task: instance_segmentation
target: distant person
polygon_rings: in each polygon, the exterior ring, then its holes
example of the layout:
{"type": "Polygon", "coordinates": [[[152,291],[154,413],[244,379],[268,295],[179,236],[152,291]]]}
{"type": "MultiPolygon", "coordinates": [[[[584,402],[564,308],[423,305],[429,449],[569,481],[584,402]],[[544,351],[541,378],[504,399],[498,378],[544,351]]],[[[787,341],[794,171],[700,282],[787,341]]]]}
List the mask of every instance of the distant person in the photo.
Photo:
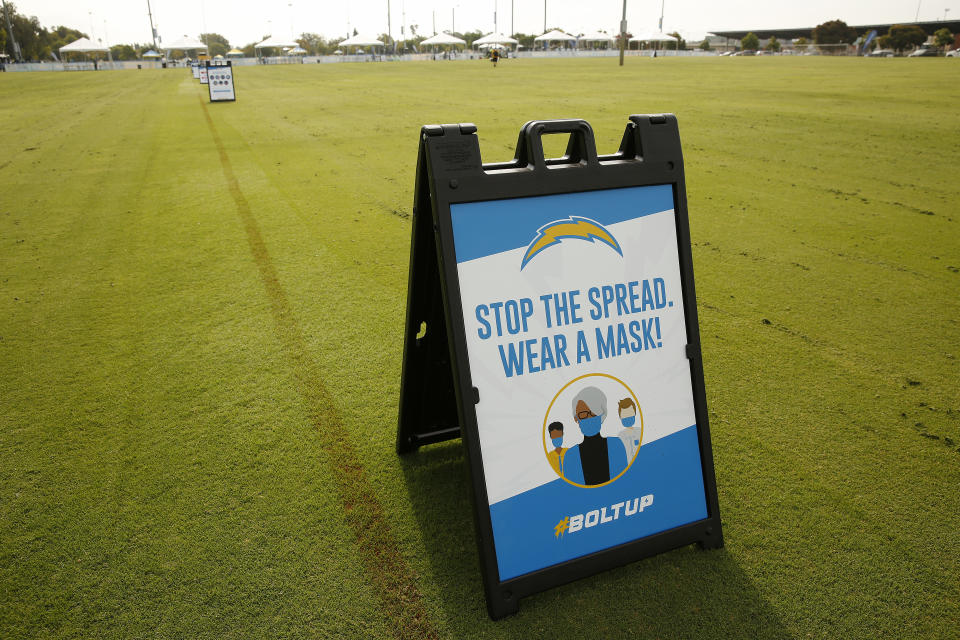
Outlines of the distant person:
{"type": "Polygon", "coordinates": [[[585,387],[571,400],[574,417],[584,437],[583,442],[566,451],[564,465],[564,478],[576,484],[591,486],[603,484],[618,476],[627,466],[628,462],[625,448],[619,438],[608,438],[600,434],[602,423],[607,416],[607,398],[601,390],[595,387],[585,387]]]}
{"type": "Polygon", "coordinates": [[[550,424],[548,428],[548,433],[554,448],[547,453],[547,458],[551,466],[558,475],[563,476],[563,469],[565,453],[569,450],[562,447],[564,434],[563,429],[563,423],[556,421],[550,424]]]}
{"type": "Polygon", "coordinates": [[[499,49],[495,48],[491,50],[491,60],[495,68],[498,63],[500,56],[499,49]]]}

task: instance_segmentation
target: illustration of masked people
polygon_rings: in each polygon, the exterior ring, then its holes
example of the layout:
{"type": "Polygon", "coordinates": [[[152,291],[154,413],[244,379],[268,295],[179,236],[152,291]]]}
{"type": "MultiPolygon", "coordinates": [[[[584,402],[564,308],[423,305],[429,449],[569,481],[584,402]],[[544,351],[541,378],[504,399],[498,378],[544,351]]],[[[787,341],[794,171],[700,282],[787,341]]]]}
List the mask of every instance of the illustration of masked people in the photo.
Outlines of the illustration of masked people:
{"type": "Polygon", "coordinates": [[[623,428],[618,435],[624,446],[626,451],[628,461],[632,461],[640,445],[641,437],[641,429],[636,423],[636,406],[631,398],[626,398],[619,401],[618,406],[618,412],[623,428]]]}
{"type": "Polygon", "coordinates": [[[586,387],[576,394],[572,401],[574,418],[584,436],[583,442],[567,451],[564,462],[564,477],[571,482],[587,486],[593,486],[602,484],[617,476],[626,468],[628,461],[625,448],[619,438],[601,436],[601,425],[607,416],[607,398],[601,390],[595,387],[586,387]]]}
{"type": "Polygon", "coordinates": [[[549,437],[554,448],[547,453],[547,458],[551,466],[558,475],[563,476],[564,458],[568,450],[562,447],[563,441],[563,424],[558,421],[551,423],[548,428],[549,437]]]}

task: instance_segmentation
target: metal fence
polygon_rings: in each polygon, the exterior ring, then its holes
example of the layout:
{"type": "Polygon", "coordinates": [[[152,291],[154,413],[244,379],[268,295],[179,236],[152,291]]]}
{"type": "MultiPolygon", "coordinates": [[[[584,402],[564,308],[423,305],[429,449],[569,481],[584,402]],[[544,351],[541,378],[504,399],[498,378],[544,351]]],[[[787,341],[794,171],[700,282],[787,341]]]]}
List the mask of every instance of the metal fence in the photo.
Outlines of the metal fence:
{"type": "MultiPolygon", "coordinates": [[[[487,56],[471,49],[445,55],[441,53],[385,54],[354,54],[311,56],[287,56],[231,59],[233,66],[305,64],[328,64],[349,63],[482,59],[487,56]]],[[[90,61],[78,62],[6,63],[5,71],[78,71],[175,68],[188,68],[190,64],[183,61],[140,61],[90,61]]],[[[575,58],[614,57],[619,56],[619,50],[615,48],[605,49],[559,49],[555,50],[510,52],[508,58],[575,58]]],[[[810,45],[800,47],[787,47],[773,55],[812,55],[853,56],[858,55],[857,48],[847,45],[810,45]]],[[[721,55],[721,51],[657,49],[656,57],[708,57],[721,55]]],[[[654,57],[653,49],[639,50],[625,50],[625,55],[631,57],[654,57]]]]}

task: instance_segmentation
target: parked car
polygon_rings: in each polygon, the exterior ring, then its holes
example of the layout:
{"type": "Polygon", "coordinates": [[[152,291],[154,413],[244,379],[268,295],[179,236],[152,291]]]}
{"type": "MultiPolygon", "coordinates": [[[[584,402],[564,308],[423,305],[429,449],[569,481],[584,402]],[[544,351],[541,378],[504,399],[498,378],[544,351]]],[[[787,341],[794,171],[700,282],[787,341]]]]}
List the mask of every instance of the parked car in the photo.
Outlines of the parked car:
{"type": "Polygon", "coordinates": [[[867,57],[895,57],[895,52],[891,49],[877,49],[867,54],[867,57]]]}
{"type": "Polygon", "coordinates": [[[754,56],[758,53],[754,50],[742,50],[744,51],[739,51],[734,53],[733,55],[736,56],[754,56]]]}
{"type": "Polygon", "coordinates": [[[946,53],[946,57],[953,57],[960,58],[960,49],[956,49],[949,51],[946,53]]]}
{"type": "Polygon", "coordinates": [[[908,57],[938,57],[938,51],[934,48],[919,48],[908,55],[908,57]]]}

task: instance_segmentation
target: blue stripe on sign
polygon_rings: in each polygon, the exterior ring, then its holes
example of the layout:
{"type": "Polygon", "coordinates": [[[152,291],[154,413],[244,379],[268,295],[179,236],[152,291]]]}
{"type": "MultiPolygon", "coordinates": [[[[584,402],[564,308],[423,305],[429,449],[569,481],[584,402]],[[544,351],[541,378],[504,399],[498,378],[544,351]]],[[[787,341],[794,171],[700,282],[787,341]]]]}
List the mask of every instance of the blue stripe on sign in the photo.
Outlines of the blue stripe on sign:
{"type": "Polygon", "coordinates": [[[707,512],[696,424],[641,447],[636,459],[625,475],[609,485],[592,489],[576,487],[560,479],[491,505],[490,510],[498,568],[502,581],[706,518],[707,512]],[[557,536],[554,529],[563,518],[606,508],[607,521],[557,536]],[[627,516],[620,509],[615,520],[611,506],[626,501],[633,505],[633,500],[653,494],[653,503],[640,512],[627,516]]]}
{"type": "Polygon", "coordinates": [[[527,246],[534,240],[540,227],[550,222],[574,215],[590,218],[605,226],[674,208],[672,185],[647,186],[467,203],[451,205],[455,250],[458,263],[527,246]]]}

